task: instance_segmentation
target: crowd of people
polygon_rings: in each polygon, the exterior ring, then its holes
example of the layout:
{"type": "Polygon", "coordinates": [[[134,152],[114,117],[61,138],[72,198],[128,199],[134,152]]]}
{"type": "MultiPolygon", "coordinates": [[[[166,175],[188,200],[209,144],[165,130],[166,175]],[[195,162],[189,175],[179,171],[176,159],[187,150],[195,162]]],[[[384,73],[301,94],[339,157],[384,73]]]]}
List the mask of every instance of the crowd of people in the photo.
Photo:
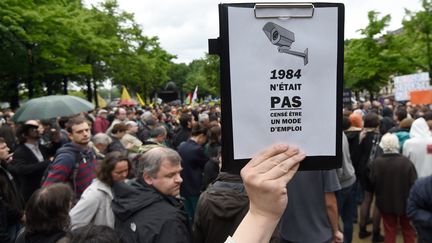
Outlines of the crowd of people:
{"type": "Polygon", "coordinates": [[[402,104],[385,99],[382,104],[378,102],[365,102],[362,106],[344,110],[344,132],[347,138],[348,148],[344,154],[349,154],[349,158],[343,157],[353,165],[355,180],[351,185],[345,195],[346,204],[338,208],[342,211],[344,207],[351,208],[341,214],[349,217],[342,217],[344,225],[348,224],[350,229],[354,220],[358,220],[359,226],[359,238],[363,239],[372,235],[372,242],[396,242],[397,234],[400,228],[404,242],[408,243],[421,242],[432,242],[432,221],[426,222],[425,218],[432,218],[432,203],[430,199],[432,184],[426,185],[423,181],[432,181],[432,112],[429,106],[412,106],[409,102],[402,104]],[[372,223],[372,232],[367,231],[366,225],[372,223]],[[359,205],[359,213],[357,216],[357,205],[359,205]],[[384,232],[379,228],[384,225],[384,232]]]}
{"type": "Polygon", "coordinates": [[[71,117],[63,117],[47,120],[30,120],[16,124],[12,121],[13,111],[3,110],[0,131],[0,242],[179,242],[351,242],[353,237],[353,225],[357,221],[360,227],[359,238],[371,237],[373,242],[394,242],[400,226],[405,242],[431,242],[432,222],[432,111],[426,106],[412,106],[408,103],[403,105],[385,100],[382,104],[378,102],[366,102],[357,107],[344,108],[344,120],[342,168],[325,171],[297,171],[298,163],[306,156],[297,148],[284,145],[273,146],[257,154],[243,169],[240,175],[220,171],[223,160],[221,156],[221,114],[219,105],[199,105],[195,107],[162,105],[154,107],[119,107],[99,109],[71,117]],[[372,233],[365,227],[371,223],[372,233]],[[380,229],[382,219],[384,230],[380,229]]]}

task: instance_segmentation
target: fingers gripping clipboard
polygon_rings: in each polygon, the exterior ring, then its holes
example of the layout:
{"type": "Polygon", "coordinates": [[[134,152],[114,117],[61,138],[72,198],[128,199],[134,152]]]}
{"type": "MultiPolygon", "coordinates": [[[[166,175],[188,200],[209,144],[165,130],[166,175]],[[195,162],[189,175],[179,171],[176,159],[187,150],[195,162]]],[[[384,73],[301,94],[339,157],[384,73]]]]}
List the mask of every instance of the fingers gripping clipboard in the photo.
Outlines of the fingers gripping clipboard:
{"type": "Polygon", "coordinates": [[[337,3],[243,3],[239,4],[219,4],[220,34],[219,38],[209,40],[209,53],[220,55],[222,121],[222,149],[223,161],[222,170],[237,173],[255,153],[275,143],[285,143],[299,147],[308,155],[300,165],[300,170],[316,170],[340,168],[342,160],[342,131],[341,127],[342,113],[344,17],[344,5],[337,3]]]}

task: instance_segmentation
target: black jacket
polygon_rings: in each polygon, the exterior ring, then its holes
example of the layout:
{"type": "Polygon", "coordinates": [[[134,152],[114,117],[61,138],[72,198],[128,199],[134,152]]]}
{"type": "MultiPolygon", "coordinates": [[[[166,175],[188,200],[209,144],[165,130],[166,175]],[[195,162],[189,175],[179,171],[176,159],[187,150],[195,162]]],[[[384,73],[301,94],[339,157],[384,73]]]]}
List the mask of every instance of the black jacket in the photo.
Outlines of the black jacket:
{"type": "Polygon", "coordinates": [[[345,134],[347,137],[349,145],[350,156],[352,161],[353,166],[355,170],[356,176],[358,178],[360,178],[361,174],[360,167],[360,160],[361,156],[360,147],[360,134],[361,130],[347,130],[346,129],[345,134]]]}
{"type": "Polygon", "coordinates": [[[172,141],[172,145],[175,150],[182,142],[187,141],[190,137],[191,133],[191,129],[187,128],[185,128],[181,127],[175,134],[172,141]]]}
{"type": "Polygon", "coordinates": [[[224,243],[228,236],[232,235],[249,209],[249,201],[240,176],[221,172],[215,182],[208,187],[201,195],[197,205],[193,228],[194,243],[224,243]]]}
{"type": "Polygon", "coordinates": [[[181,195],[184,197],[191,197],[195,196],[197,197],[200,195],[202,186],[203,178],[203,172],[206,162],[210,159],[205,155],[203,147],[191,139],[186,140],[188,141],[182,143],[178,148],[178,152],[182,159],[181,164],[183,169],[181,172],[181,176],[183,180],[180,189],[181,195]]]}
{"type": "Polygon", "coordinates": [[[114,183],[113,187],[114,197],[112,208],[116,218],[115,228],[121,233],[121,236],[125,243],[187,243],[191,242],[191,234],[187,216],[182,208],[182,204],[175,198],[161,194],[154,188],[146,184],[142,178],[131,181],[130,185],[125,183],[114,183]]]}
{"type": "Polygon", "coordinates": [[[11,240],[9,234],[8,229],[12,226],[20,224],[20,220],[22,216],[23,212],[24,203],[15,185],[12,175],[5,169],[0,165],[0,242],[8,242],[11,240]]]}
{"type": "Polygon", "coordinates": [[[48,155],[46,150],[41,146],[39,148],[45,160],[44,162],[39,162],[37,158],[29,148],[24,144],[19,144],[16,149],[13,156],[13,160],[8,166],[8,168],[11,172],[16,177],[19,189],[26,203],[34,191],[40,188],[43,175],[50,162],[46,159],[48,155]]]}
{"type": "Polygon", "coordinates": [[[112,142],[108,145],[107,149],[107,153],[113,152],[116,151],[124,153],[128,151],[126,149],[123,145],[120,140],[112,136],[111,135],[112,142]]]}

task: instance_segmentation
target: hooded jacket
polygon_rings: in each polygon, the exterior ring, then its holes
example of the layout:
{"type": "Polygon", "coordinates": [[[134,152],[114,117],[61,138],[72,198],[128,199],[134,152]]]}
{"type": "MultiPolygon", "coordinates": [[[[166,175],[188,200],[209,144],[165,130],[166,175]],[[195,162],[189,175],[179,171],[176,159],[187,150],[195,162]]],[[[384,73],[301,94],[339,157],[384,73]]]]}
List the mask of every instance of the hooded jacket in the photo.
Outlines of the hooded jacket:
{"type": "Polygon", "coordinates": [[[111,187],[103,182],[96,178],[89,187],[85,190],[80,199],[75,206],[71,209],[69,213],[71,219],[72,231],[80,227],[85,226],[91,223],[97,225],[104,225],[109,227],[114,228],[114,215],[112,211],[111,203],[113,198],[111,187]]]}
{"type": "Polygon", "coordinates": [[[182,204],[174,197],[164,195],[159,192],[153,187],[146,184],[142,178],[130,181],[130,184],[122,183],[114,183],[113,187],[114,199],[112,203],[112,208],[115,215],[115,227],[120,233],[122,238],[125,243],[187,243],[191,242],[191,235],[187,216],[182,208],[182,204]]]}
{"type": "Polygon", "coordinates": [[[223,243],[229,235],[232,235],[248,210],[249,206],[249,201],[240,176],[221,172],[214,183],[209,186],[207,190],[202,193],[198,202],[195,217],[193,228],[194,243],[223,243]]]}
{"type": "Polygon", "coordinates": [[[432,136],[428,126],[424,118],[417,118],[413,123],[410,130],[410,139],[406,140],[404,144],[403,150],[403,154],[411,160],[415,166],[419,178],[427,176],[432,175],[432,136]]]}
{"type": "Polygon", "coordinates": [[[70,183],[75,194],[76,199],[79,199],[84,191],[91,183],[95,177],[94,170],[96,163],[96,158],[93,151],[89,148],[86,152],[73,143],[67,143],[58,150],[54,160],[49,167],[47,176],[43,183],[43,187],[59,182],[70,183]],[[74,169],[78,166],[77,170],[74,169]]]}

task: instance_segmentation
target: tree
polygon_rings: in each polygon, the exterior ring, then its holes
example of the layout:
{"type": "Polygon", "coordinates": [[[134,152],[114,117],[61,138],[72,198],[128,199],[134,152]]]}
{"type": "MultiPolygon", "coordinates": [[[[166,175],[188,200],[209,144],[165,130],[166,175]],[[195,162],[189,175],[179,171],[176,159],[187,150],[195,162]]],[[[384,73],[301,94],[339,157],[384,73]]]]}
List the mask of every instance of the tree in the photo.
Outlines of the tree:
{"type": "Polygon", "coordinates": [[[390,64],[392,59],[385,55],[386,51],[385,47],[386,45],[385,39],[378,40],[377,37],[389,23],[391,17],[387,15],[380,19],[378,19],[378,13],[371,10],[368,14],[369,24],[365,28],[360,30],[361,34],[366,37],[359,39],[355,39],[348,41],[345,50],[345,86],[354,90],[367,90],[373,97],[373,94],[379,91],[382,86],[386,85],[391,72],[390,64]]]}
{"type": "Polygon", "coordinates": [[[201,96],[211,95],[216,96],[220,96],[220,86],[219,63],[219,57],[217,56],[206,54],[205,58],[201,59],[192,61],[189,65],[189,73],[187,74],[186,81],[182,88],[187,92],[193,92],[193,91],[197,85],[200,91],[199,94],[201,96]]]}
{"type": "Polygon", "coordinates": [[[17,107],[20,96],[19,89],[27,89],[25,96],[29,98],[46,94],[67,93],[68,82],[75,82],[80,86],[84,85],[88,88],[86,94],[88,101],[96,96],[98,87],[104,80],[111,79],[117,85],[124,84],[133,86],[137,90],[144,90],[149,93],[158,88],[169,79],[168,72],[173,56],[160,47],[157,37],[146,37],[136,23],[132,14],[120,11],[116,0],[106,0],[97,6],[89,9],[83,7],[81,0],[5,0],[0,2],[0,72],[0,93],[2,98],[10,101],[13,107],[17,107]]]}
{"type": "Polygon", "coordinates": [[[422,4],[423,10],[418,12],[414,12],[406,10],[407,17],[404,19],[403,24],[404,30],[401,36],[401,44],[398,49],[402,53],[404,58],[417,70],[429,70],[429,76],[432,77],[432,0],[422,0],[422,4]]]}
{"type": "Polygon", "coordinates": [[[180,99],[183,100],[184,100],[184,95],[185,95],[182,89],[181,89],[185,83],[186,81],[189,70],[189,68],[187,64],[183,63],[178,64],[174,63],[172,63],[170,69],[169,67],[168,74],[169,76],[171,81],[175,82],[178,88],[180,88],[180,99]]]}

